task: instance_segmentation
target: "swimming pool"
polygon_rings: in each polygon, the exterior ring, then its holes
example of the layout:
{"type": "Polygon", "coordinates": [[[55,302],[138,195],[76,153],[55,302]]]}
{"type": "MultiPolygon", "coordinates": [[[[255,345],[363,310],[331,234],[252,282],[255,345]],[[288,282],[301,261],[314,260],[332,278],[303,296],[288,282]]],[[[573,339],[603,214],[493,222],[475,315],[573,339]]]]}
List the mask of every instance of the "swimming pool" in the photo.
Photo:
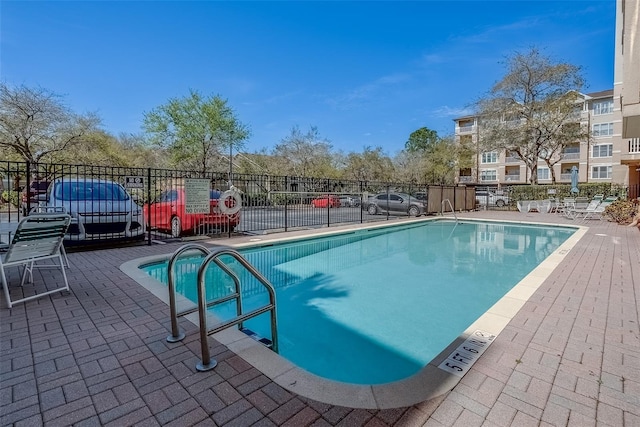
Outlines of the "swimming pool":
{"type": "MultiPolygon", "coordinates": [[[[380,384],[398,381],[416,374],[575,232],[575,228],[479,222],[429,221],[402,226],[368,229],[327,237],[244,249],[240,252],[273,283],[277,290],[280,354],[307,371],[332,380],[358,384],[380,384]]],[[[194,287],[198,263],[193,257],[179,262],[177,289],[194,302],[197,298],[194,287]]],[[[244,303],[247,310],[265,304],[266,295],[250,276],[241,274],[245,286],[244,303]]],[[[227,293],[228,279],[216,273],[214,268],[211,273],[217,285],[209,288],[209,298],[227,293]]],[[[246,327],[265,337],[270,335],[268,317],[245,322],[246,327]]],[[[142,267],[149,274],[166,284],[166,264],[156,263],[142,267]]],[[[223,307],[215,313],[222,319],[232,317],[231,307],[223,307]]]]}

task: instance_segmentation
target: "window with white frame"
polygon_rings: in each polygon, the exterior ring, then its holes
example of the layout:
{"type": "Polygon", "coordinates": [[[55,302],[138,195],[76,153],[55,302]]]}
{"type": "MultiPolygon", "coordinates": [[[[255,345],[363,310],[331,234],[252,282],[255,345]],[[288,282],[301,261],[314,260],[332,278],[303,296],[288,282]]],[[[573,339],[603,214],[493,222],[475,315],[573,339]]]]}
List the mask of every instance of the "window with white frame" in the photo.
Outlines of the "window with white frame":
{"type": "Polygon", "coordinates": [[[483,181],[497,181],[497,171],[495,170],[482,170],[480,174],[480,180],[483,181]]]}
{"type": "Polygon", "coordinates": [[[495,151],[491,151],[493,152],[488,152],[482,153],[482,158],[481,162],[484,163],[497,163],[498,161],[498,153],[495,151]]]}
{"type": "Polygon", "coordinates": [[[613,100],[604,100],[600,101],[595,101],[593,104],[593,115],[599,115],[608,114],[613,112],[613,104],[614,106],[613,100]]]}
{"type": "Polygon", "coordinates": [[[538,180],[550,180],[550,169],[545,167],[538,167],[537,170],[537,174],[538,180]]]}
{"type": "Polygon", "coordinates": [[[596,158],[603,157],[610,157],[612,156],[613,144],[603,144],[601,145],[596,145],[592,147],[592,157],[596,158]]]}
{"type": "Polygon", "coordinates": [[[592,168],[592,172],[591,177],[594,179],[604,179],[611,178],[612,172],[612,166],[593,166],[592,168]]]}
{"type": "Polygon", "coordinates": [[[600,123],[598,124],[593,124],[592,130],[593,136],[608,136],[613,135],[613,123],[600,123]]]}

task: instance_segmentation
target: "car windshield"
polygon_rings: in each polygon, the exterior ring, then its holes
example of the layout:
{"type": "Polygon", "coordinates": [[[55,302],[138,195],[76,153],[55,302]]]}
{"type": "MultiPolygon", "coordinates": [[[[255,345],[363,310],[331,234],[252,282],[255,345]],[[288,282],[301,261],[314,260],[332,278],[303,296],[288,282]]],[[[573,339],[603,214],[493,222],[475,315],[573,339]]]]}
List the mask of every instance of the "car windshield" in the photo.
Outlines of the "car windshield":
{"type": "Polygon", "coordinates": [[[129,196],[123,188],[115,183],[103,182],[77,181],[79,182],[60,182],[55,185],[54,197],[59,200],[71,201],[86,200],[98,200],[119,201],[128,200],[129,196]]]}

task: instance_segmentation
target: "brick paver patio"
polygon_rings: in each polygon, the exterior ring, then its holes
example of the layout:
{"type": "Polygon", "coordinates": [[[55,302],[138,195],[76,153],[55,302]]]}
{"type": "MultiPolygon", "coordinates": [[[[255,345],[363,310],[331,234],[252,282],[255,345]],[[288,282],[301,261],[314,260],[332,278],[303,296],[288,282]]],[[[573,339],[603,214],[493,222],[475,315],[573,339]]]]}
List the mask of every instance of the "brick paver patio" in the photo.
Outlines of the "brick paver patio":
{"type": "MultiPolygon", "coordinates": [[[[208,373],[197,373],[193,367],[201,358],[196,327],[184,320],[180,325],[188,331],[185,341],[168,345],[169,319],[167,306],[118,269],[123,262],[146,255],[171,253],[181,244],[143,246],[69,253],[71,294],[56,294],[7,309],[0,299],[0,426],[60,425],[95,426],[155,425],[266,426],[531,426],[640,426],[640,233],[638,229],[591,219],[588,232],[537,291],[454,389],[438,398],[409,407],[387,410],[362,410],[323,404],[288,392],[219,343],[210,338],[211,352],[220,365],[208,373]]],[[[463,215],[484,218],[553,222],[569,222],[556,215],[509,212],[476,212],[463,215]]],[[[43,269],[36,272],[36,282],[44,274],[50,282],[58,272],[43,269]]]]}

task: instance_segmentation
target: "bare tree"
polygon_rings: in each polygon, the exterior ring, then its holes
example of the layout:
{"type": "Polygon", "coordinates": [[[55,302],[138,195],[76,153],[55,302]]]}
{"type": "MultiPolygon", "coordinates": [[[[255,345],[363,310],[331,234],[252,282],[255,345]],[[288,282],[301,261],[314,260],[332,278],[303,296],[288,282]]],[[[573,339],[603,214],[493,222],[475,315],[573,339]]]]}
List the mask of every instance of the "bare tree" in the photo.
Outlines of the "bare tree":
{"type": "Polygon", "coordinates": [[[560,154],[567,145],[577,143],[588,138],[588,129],[580,124],[581,89],[584,83],[580,67],[565,63],[555,63],[532,47],[527,53],[516,53],[506,60],[507,74],[494,85],[487,96],[478,102],[482,133],[481,144],[484,151],[505,150],[516,155],[525,163],[530,172],[530,183],[537,184],[537,166],[540,158],[551,166],[560,159],[560,154]]]}
{"type": "Polygon", "coordinates": [[[273,151],[273,155],[283,160],[287,166],[283,173],[301,177],[318,177],[322,176],[327,177],[336,175],[336,169],[333,164],[334,159],[331,152],[332,147],[330,143],[327,139],[321,137],[316,127],[312,126],[308,132],[304,133],[295,125],[291,131],[290,135],[282,139],[280,143],[276,145],[273,151]]]}
{"type": "Polygon", "coordinates": [[[41,88],[30,88],[23,85],[14,88],[0,82],[0,148],[8,149],[18,154],[24,161],[32,163],[48,159],[55,153],[70,149],[89,133],[97,129],[101,122],[95,114],[77,115],[71,112],[61,101],[59,96],[49,90],[41,88]]]}

